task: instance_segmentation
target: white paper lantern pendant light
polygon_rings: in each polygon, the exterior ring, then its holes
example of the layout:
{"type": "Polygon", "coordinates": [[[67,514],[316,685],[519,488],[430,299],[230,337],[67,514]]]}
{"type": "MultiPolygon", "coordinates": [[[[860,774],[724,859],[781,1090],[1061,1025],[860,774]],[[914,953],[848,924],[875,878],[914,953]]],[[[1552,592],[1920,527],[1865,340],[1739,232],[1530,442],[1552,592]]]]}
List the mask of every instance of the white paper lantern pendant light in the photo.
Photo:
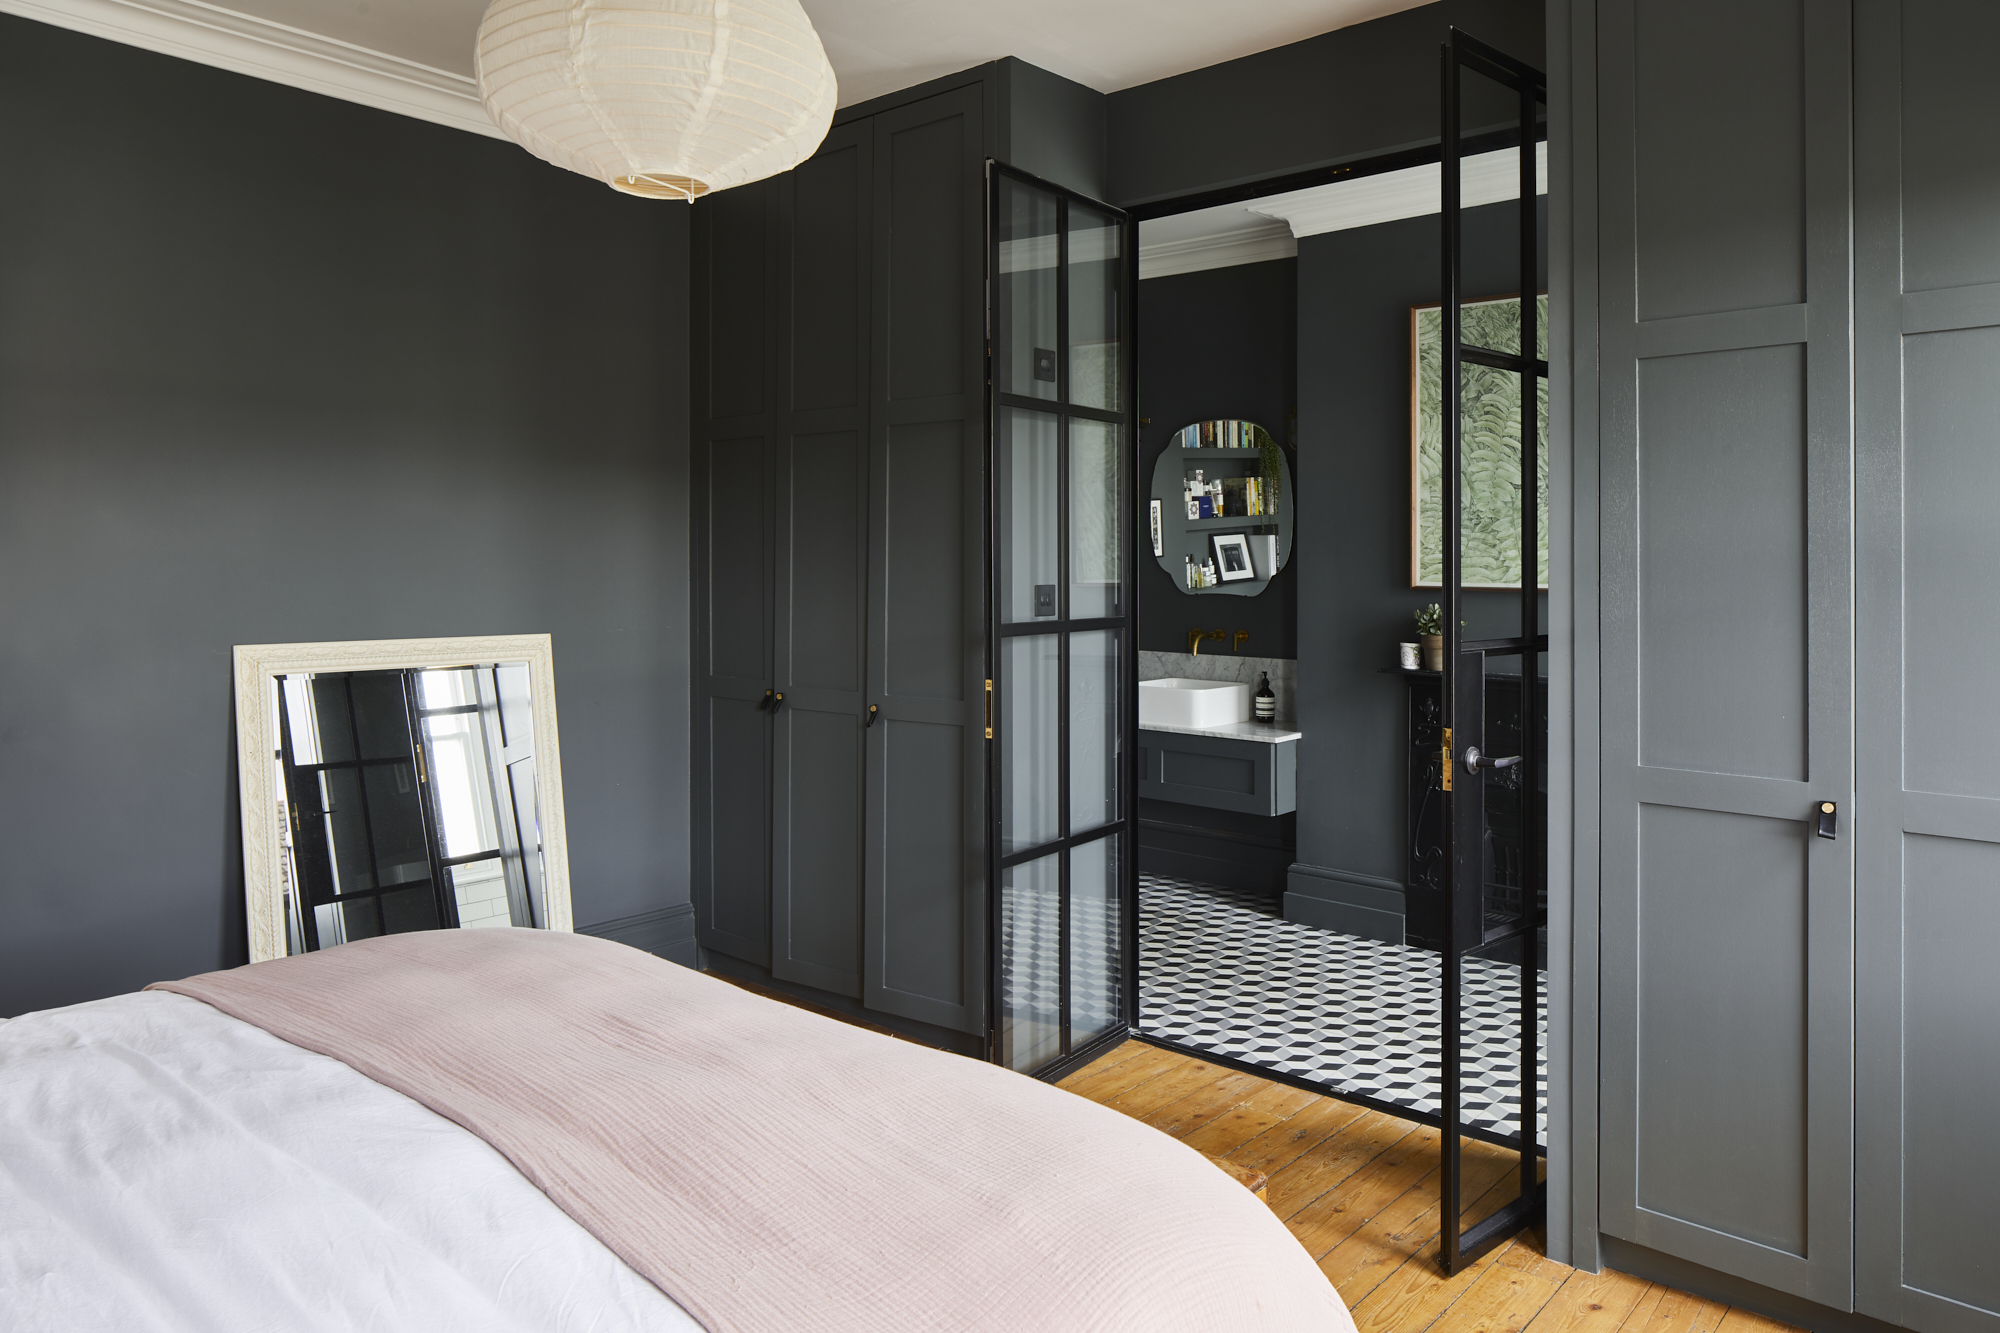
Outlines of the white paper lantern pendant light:
{"type": "Polygon", "coordinates": [[[493,0],[479,26],[475,64],[481,98],[499,128],[538,157],[632,195],[686,200],[781,173],[809,157],[826,135],[838,98],[835,78],[816,33],[797,0],[493,0]]]}

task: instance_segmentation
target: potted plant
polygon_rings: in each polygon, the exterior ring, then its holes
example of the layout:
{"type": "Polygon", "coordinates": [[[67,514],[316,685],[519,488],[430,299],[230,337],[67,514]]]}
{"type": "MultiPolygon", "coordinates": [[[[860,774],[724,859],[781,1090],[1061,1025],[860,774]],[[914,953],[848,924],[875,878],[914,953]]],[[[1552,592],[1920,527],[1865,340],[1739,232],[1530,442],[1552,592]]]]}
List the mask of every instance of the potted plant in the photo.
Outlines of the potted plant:
{"type": "Polygon", "coordinates": [[[1444,654],[1442,630],[1442,610],[1440,604],[1434,603],[1415,612],[1415,621],[1422,649],[1424,668],[1431,671],[1442,671],[1444,654]]]}

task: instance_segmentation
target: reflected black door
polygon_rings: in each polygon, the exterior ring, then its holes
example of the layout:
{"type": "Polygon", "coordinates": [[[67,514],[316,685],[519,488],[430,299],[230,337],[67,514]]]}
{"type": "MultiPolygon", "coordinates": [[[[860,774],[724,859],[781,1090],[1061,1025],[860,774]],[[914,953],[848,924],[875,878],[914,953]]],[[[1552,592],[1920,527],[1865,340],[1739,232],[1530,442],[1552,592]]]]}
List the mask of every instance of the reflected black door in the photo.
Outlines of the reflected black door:
{"type": "Polygon", "coordinates": [[[281,679],[280,737],[288,800],[293,812],[293,846],[300,901],[299,924],[307,948],[378,935],[458,926],[457,908],[445,888],[425,757],[418,739],[414,673],[390,671],[315,674],[281,679]]]}

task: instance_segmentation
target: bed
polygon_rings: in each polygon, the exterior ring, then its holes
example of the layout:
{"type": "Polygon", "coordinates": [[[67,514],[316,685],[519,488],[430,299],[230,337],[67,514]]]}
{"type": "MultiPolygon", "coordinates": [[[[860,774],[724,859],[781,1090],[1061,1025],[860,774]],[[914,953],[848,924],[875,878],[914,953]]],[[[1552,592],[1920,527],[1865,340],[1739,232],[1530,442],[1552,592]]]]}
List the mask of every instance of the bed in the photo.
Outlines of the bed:
{"type": "Polygon", "coordinates": [[[502,929],[394,934],[0,1023],[0,1292],[12,1330],[658,1330],[662,1333],[803,1330],[1352,1330],[1345,1307],[1299,1245],[1260,1202],[1188,1147],[1105,1108],[996,1067],[898,1041],[767,1000],[615,943],[558,932],[502,929]]]}

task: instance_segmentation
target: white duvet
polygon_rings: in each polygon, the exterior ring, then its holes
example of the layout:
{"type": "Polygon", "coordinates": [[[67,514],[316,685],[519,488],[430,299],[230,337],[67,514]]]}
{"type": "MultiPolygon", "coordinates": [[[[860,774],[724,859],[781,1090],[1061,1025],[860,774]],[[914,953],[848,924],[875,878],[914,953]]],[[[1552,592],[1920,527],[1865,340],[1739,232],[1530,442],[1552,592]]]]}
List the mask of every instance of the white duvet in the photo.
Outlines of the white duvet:
{"type": "Polygon", "coordinates": [[[697,1333],[693,1319],[557,1208],[482,1139],[336,1061],[291,1045],[189,997],[147,991],[0,1022],[0,1324],[12,1333],[316,1332],[697,1333]]]}

